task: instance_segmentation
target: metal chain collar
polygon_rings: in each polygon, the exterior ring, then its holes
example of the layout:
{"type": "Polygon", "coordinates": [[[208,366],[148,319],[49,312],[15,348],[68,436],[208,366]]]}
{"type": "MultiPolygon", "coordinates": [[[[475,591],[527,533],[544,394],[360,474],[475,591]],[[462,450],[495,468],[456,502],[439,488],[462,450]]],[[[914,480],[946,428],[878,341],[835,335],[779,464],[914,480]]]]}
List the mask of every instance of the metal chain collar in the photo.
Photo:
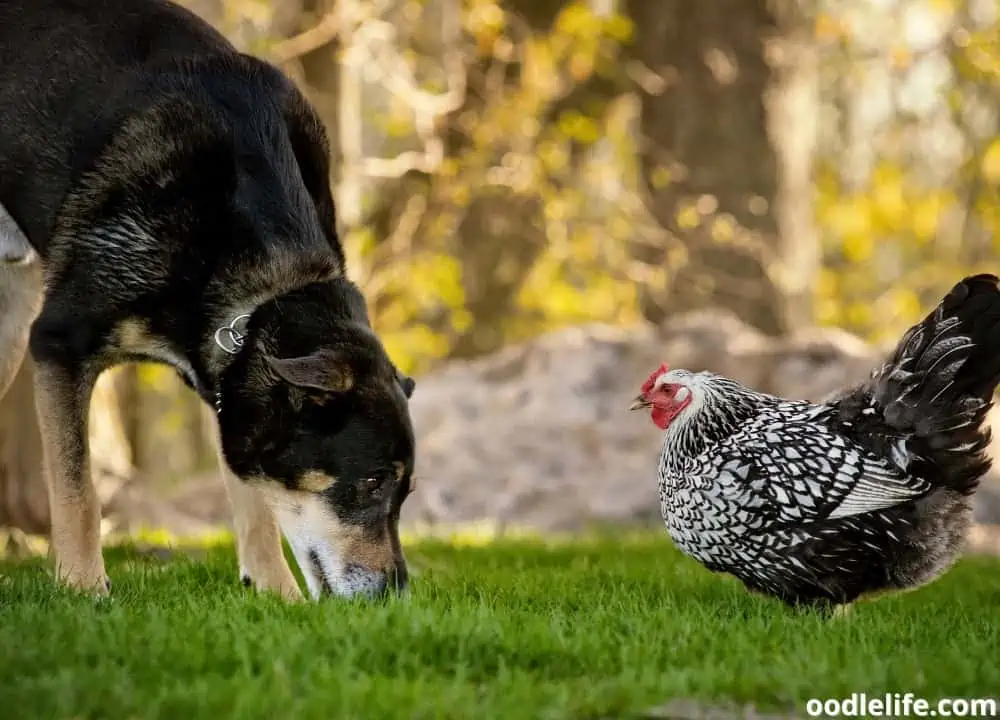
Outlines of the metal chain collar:
{"type": "Polygon", "coordinates": [[[218,328],[214,335],[214,339],[219,348],[231,355],[237,354],[242,347],[245,339],[246,321],[250,319],[250,314],[242,314],[233,319],[229,325],[218,328]]]}
{"type": "MultiPolygon", "coordinates": [[[[227,354],[234,355],[243,347],[246,335],[246,324],[251,314],[242,314],[233,319],[228,325],[218,328],[214,335],[214,340],[217,346],[227,354]]],[[[217,414],[221,412],[222,406],[220,393],[216,391],[215,400],[215,408],[217,414]]]]}

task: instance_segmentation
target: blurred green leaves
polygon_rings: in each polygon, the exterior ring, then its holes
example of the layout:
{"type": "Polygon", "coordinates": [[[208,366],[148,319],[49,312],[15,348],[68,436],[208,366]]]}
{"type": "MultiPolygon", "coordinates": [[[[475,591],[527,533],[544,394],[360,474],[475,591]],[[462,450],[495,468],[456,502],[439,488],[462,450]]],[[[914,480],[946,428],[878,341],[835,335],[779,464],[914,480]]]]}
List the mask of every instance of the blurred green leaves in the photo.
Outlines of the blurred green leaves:
{"type": "MultiPolygon", "coordinates": [[[[424,371],[446,357],[475,355],[562,325],[585,322],[631,323],[639,319],[637,284],[662,284],[689,260],[684,243],[663,239],[649,217],[638,158],[645,141],[636,131],[637,99],[651,87],[678,80],[670,68],[638,67],[625,52],[645,30],[621,12],[595,12],[595,3],[578,0],[458,0],[461,54],[467,75],[466,101],[434,126],[445,156],[433,169],[375,183],[366,191],[367,220],[345,233],[356,275],[368,295],[375,323],[396,361],[408,372],[424,371]],[[642,267],[631,255],[638,242],[667,242],[665,268],[642,267]]],[[[811,40],[820,48],[822,124],[848,126],[859,86],[871,77],[884,78],[891,91],[926,82],[931,62],[948,74],[944,95],[941,139],[961,145],[954,167],[926,169],[927,120],[902,107],[896,95],[877,134],[823,139],[812,192],[825,263],[813,285],[817,323],[843,326],[871,340],[887,340],[912,320],[963,272],[993,264],[1000,249],[1000,1],[914,0],[876,9],[853,2],[817,2],[811,40]],[[922,45],[907,38],[914,14],[947,29],[934,44],[922,45]],[[869,142],[871,158],[859,175],[849,158],[869,142]],[[874,29],[877,12],[900,16],[880,38],[874,29]]],[[[387,0],[378,17],[398,29],[398,52],[428,92],[442,90],[444,41],[437,29],[448,0],[387,0]]],[[[724,248],[746,242],[745,233],[731,216],[711,210],[712,194],[676,205],[675,227],[682,232],[697,232],[724,248]]],[[[362,109],[363,122],[383,135],[390,155],[420,135],[413,109],[390,94],[362,109]]],[[[230,28],[234,17],[260,25],[277,6],[267,0],[222,0],[230,28]]],[[[680,168],[666,159],[648,166],[650,189],[664,189],[695,168],[680,168]]],[[[316,9],[301,21],[304,29],[321,17],[316,9]]],[[[338,117],[327,120],[336,133],[338,117]]]]}

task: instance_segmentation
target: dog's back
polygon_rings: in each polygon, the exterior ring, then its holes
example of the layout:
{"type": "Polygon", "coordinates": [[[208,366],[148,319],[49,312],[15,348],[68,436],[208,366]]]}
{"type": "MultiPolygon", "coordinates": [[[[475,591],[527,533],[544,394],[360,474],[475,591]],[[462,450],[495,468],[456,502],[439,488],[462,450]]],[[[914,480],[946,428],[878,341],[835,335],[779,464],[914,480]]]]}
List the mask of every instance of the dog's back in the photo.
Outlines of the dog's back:
{"type": "Polygon", "coordinates": [[[132,85],[155,82],[160,71],[169,69],[177,58],[236,53],[226,40],[189,12],[163,0],[0,0],[0,133],[0,204],[5,206],[36,248],[44,253],[60,205],[74,177],[84,171],[123,115],[134,111],[132,85]]]}

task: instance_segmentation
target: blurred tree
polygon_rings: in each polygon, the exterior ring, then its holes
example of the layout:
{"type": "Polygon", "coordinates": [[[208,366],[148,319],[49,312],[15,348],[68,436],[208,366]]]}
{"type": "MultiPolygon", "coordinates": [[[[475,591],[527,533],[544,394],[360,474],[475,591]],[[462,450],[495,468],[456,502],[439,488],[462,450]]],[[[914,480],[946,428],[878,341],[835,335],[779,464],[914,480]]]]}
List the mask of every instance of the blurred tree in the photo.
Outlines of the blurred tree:
{"type": "Polygon", "coordinates": [[[814,207],[824,236],[824,265],[817,284],[816,313],[819,323],[837,325],[879,341],[890,341],[964,273],[975,270],[995,270],[1000,238],[1000,3],[996,0],[917,0],[889,3],[820,1],[815,32],[823,50],[824,125],[817,160],[814,207]]]}
{"type": "Polygon", "coordinates": [[[628,0],[625,6],[637,29],[632,55],[641,65],[640,153],[652,211],[670,236],[664,244],[637,246],[638,257],[646,263],[667,268],[669,276],[660,286],[646,285],[641,299],[643,316],[657,323],[667,315],[715,304],[729,309],[767,333],[785,333],[812,323],[811,292],[820,261],[819,240],[811,214],[811,179],[817,117],[817,59],[809,21],[795,0],[721,0],[710,2],[628,0]]]}
{"type": "MultiPolygon", "coordinates": [[[[424,7],[420,14],[437,20],[438,31],[415,37],[427,55],[445,58],[452,76],[444,78],[455,98],[429,117],[421,117],[419,88],[410,88],[407,100],[414,111],[414,124],[422,124],[439,159],[416,157],[411,165],[400,165],[400,176],[396,182],[381,184],[380,197],[367,220],[375,251],[399,252],[398,241],[440,247],[447,253],[426,266],[434,281],[453,286],[451,306],[426,319],[446,336],[441,354],[452,357],[468,357],[498,349],[505,340],[504,325],[516,311],[518,291],[544,244],[541,198],[536,192],[520,192],[509,183],[488,181],[490,169],[502,164],[508,133],[531,132],[530,128],[510,127],[516,117],[498,117],[506,104],[515,105],[516,86],[523,68],[523,56],[515,50],[505,30],[526,39],[549,29],[564,4],[559,0],[509,2],[504,4],[468,3],[469,14],[462,18],[458,2],[442,0],[435,9],[424,7]],[[451,241],[436,236],[441,230],[445,218],[451,241]],[[418,212],[423,220],[436,220],[438,225],[410,221],[418,212]],[[409,238],[398,236],[399,231],[411,233],[409,238]],[[506,26],[516,21],[517,29],[506,26]]],[[[407,289],[402,283],[375,297],[375,315],[383,315],[401,300],[398,293],[407,289]]]]}
{"type": "Polygon", "coordinates": [[[595,10],[588,2],[495,2],[488,0],[407,2],[391,29],[371,18],[340,38],[345,50],[341,83],[340,144],[344,157],[343,173],[355,181],[342,181],[339,196],[348,231],[344,239],[353,258],[352,268],[371,299],[374,317],[393,355],[407,369],[420,370],[438,358],[475,356],[561,323],[587,320],[628,320],[635,290],[628,282],[624,241],[631,231],[619,202],[581,180],[615,173],[606,153],[620,153],[624,124],[615,118],[616,103],[626,88],[616,59],[632,28],[625,17],[595,10]],[[351,64],[391,91],[384,116],[358,115],[347,95],[359,96],[351,64]],[[390,141],[375,149],[359,140],[358,127],[381,123],[390,141]],[[366,180],[364,212],[351,211],[366,180]],[[594,151],[601,140],[619,147],[606,146],[603,163],[594,151]]]}

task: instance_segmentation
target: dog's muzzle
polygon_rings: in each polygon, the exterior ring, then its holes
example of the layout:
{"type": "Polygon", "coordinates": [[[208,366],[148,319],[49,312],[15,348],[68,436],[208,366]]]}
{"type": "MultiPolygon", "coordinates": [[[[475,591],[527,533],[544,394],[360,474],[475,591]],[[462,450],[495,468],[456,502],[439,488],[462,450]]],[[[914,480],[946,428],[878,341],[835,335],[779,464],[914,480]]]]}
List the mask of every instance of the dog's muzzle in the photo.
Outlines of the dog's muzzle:
{"type": "Polygon", "coordinates": [[[373,571],[358,565],[348,565],[345,569],[344,578],[345,584],[351,588],[358,588],[353,594],[361,594],[373,599],[403,594],[408,588],[408,577],[405,569],[394,567],[386,571],[373,571]]]}
{"type": "Polygon", "coordinates": [[[325,596],[334,596],[375,600],[402,594],[408,589],[408,574],[405,566],[398,565],[387,570],[374,570],[355,563],[348,563],[334,570],[315,549],[307,552],[307,563],[299,563],[310,592],[315,600],[325,596]]]}
{"type": "Polygon", "coordinates": [[[273,489],[266,495],[284,536],[290,545],[311,597],[316,600],[326,595],[375,599],[403,592],[408,584],[408,574],[404,559],[394,556],[387,541],[383,543],[372,543],[367,540],[362,529],[347,525],[338,520],[319,495],[300,493],[293,496],[273,489]]]}

